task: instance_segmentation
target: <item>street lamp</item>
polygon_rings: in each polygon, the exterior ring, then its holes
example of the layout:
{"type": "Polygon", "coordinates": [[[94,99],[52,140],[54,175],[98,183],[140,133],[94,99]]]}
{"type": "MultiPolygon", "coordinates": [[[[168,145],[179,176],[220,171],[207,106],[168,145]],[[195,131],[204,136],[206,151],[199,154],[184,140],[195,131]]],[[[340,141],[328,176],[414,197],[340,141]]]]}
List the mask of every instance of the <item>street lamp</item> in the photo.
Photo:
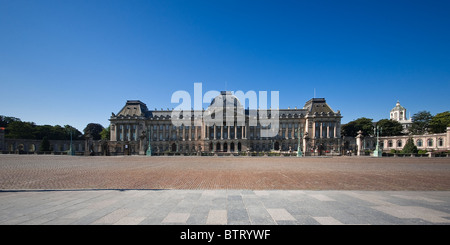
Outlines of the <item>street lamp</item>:
{"type": "Polygon", "coordinates": [[[376,142],[377,140],[376,148],[373,153],[373,157],[382,157],[382,150],[379,149],[379,135],[382,130],[383,129],[379,126],[377,126],[375,130],[374,128],[374,134],[376,130],[376,142]]]}
{"type": "Polygon", "coordinates": [[[146,156],[150,156],[152,155],[151,146],[151,126],[149,132],[149,138],[148,136],[149,140],[148,147],[146,152],[146,156]]]}
{"type": "Polygon", "coordinates": [[[301,138],[303,137],[303,133],[301,133],[302,129],[301,131],[302,127],[301,129],[301,124],[299,124],[298,133],[298,142],[297,157],[303,157],[303,154],[301,144],[301,138]]]}
{"type": "Polygon", "coordinates": [[[75,154],[73,149],[72,134],[73,131],[71,127],[69,130],[70,130],[70,144],[68,154],[72,156],[76,155],[75,154]]]}

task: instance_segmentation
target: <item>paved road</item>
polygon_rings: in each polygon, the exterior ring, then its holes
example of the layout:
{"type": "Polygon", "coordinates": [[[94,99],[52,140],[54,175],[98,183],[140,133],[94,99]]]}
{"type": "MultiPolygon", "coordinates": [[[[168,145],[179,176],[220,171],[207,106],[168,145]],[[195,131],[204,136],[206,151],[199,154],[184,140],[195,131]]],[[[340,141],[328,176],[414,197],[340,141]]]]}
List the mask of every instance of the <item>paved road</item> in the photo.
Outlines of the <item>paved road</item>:
{"type": "Polygon", "coordinates": [[[158,225],[162,224],[175,225],[297,225],[303,224],[308,225],[322,224],[327,225],[356,224],[384,225],[401,224],[450,224],[450,191],[311,191],[289,190],[74,190],[70,191],[0,191],[0,224],[22,225],[29,224],[55,224],[59,225],[78,224],[82,225],[101,224],[130,225],[158,225]]]}

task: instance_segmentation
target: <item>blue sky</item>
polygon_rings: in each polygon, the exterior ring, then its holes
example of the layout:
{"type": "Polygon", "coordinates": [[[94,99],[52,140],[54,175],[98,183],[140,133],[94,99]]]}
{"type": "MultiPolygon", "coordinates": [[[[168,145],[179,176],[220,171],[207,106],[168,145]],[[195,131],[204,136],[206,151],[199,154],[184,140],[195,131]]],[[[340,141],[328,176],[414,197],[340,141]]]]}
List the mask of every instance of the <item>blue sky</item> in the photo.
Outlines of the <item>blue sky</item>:
{"type": "Polygon", "coordinates": [[[13,116],[39,124],[72,125],[81,130],[92,121],[108,127],[111,112],[117,113],[128,100],[141,99],[150,109],[173,108],[179,104],[171,104],[171,94],[178,90],[185,90],[193,94],[194,83],[202,83],[204,93],[209,90],[279,91],[281,108],[300,107],[316,93],[316,97],[324,97],[334,111],[341,110],[343,123],[362,117],[372,118],[376,121],[388,117],[397,100],[412,114],[426,109],[433,114],[449,110],[450,72],[450,1],[379,0],[331,1],[255,1],[211,1],[181,0],[175,1],[127,0],[0,0],[0,115],[13,116]]]}

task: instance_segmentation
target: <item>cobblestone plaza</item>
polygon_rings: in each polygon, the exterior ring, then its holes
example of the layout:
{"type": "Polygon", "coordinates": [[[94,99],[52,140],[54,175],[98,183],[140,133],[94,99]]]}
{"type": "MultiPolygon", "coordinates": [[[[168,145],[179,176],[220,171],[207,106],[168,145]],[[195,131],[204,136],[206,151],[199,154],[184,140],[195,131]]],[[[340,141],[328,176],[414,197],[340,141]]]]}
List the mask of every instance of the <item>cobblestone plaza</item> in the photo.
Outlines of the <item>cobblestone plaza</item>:
{"type": "Polygon", "coordinates": [[[279,157],[146,157],[142,156],[92,157],[0,155],[0,224],[212,224],[247,225],[318,224],[450,224],[450,163],[448,158],[390,158],[344,157],[291,158],[279,157]]]}

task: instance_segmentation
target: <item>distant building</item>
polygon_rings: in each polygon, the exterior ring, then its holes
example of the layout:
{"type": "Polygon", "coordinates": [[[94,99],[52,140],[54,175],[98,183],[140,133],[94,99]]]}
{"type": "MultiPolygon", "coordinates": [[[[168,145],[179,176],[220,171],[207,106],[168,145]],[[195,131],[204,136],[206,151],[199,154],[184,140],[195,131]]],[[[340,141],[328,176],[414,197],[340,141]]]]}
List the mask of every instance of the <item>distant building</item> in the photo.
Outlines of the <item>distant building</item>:
{"type": "MultiPolygon", "coordinates": [[[[447,127],[446,132],[442,133],[433,134],[413,135],[391,136],[387,136],[379,137],[379,145],[383,152],[388,153],[392,150],[401,151],[406,144],[408,139],[412,139],[416,147],[420,150],[424,150],[430,152],[436,153],[443,152],[450,152],[450,127],[447,127]]],[[[366,151],[366,155],[371,151],[375,149],[376,145],[376,137],[371,136],[367,136],[362,138],[362,143],[360,147],[361,155],[366,151]]],[[[355,145],[356,140],[352,142],[352,146],[356,153],[358,147],[355,145]]]]}
{"type": "Polygon", "coordinates": [[[397,101],[396,105],[390,112],[390,119],[393,120],[398,121],[403,127],[403,131],[401,131],[405,134],[409,133],[409,128],[411,127],[412,123],[411,117],[410,119],[407,119],[406,112],[406,108],[405,108],[402,106],[401,106],[399,101],[397,101]]]}

